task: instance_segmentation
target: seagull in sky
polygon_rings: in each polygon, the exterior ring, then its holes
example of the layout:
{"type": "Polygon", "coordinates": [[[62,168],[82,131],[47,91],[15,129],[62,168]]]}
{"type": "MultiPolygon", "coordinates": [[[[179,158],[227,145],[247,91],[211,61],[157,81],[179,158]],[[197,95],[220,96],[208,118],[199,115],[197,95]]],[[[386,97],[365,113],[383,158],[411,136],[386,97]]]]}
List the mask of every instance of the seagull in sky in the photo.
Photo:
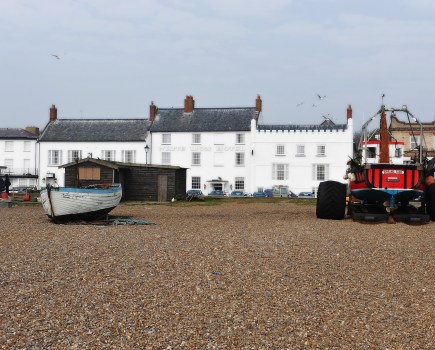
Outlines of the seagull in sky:
{"type": "Polygon", "coordinates": [[[317,95],[320,101],[321,100],[322,100],[326,98],[326,96],[322,96],[319,94],[317,94],[317,95]]]}
{"type": "Polygon", "coordinates": [[[60,60],[60,57],[59,56],[55,54],[52,54],[50,55],[59,60],[60,60]]]}
{"type": "Polygon", "coordinates": [[[299,107],[303,105],[304,103],[305,102],[301,102],[297,104],[297,107],[299,107]]]}
{"type": "Polygon", "coordinates": [[[312,107],[318,107],[314,104],[312,104],[312,107]]]}

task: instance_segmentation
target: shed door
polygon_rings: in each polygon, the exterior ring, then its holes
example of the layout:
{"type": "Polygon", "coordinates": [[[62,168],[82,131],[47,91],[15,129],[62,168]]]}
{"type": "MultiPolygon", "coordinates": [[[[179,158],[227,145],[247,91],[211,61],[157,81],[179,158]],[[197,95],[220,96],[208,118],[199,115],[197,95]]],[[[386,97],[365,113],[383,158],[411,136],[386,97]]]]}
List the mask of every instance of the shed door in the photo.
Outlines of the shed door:
{"type": "Polygon", "coordinates": [[[167,199],[167,175],[158,175],[158,187],[157,200],[160,201],[166,201],[167,199]]]}

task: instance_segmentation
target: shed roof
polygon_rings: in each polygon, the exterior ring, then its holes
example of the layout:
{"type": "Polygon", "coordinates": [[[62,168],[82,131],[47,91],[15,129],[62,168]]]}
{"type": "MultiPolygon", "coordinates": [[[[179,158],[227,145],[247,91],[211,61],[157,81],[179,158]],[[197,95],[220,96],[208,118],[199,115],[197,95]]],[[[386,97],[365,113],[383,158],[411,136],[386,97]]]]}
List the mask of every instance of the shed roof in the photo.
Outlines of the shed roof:
{"type": "Polygon", "coordinates": [[[44,129],[39,139],[40,142],[51,141],[99,142],[122,142],[145,141],[146,134],[149,124],[147,119],[58,119],[53,122],[49,122],[44,129]]]}
{"type": "Polygon", "coordinates": [[[151,126],[151,132],[207,132],[250,131],[250,124],[252,119],[258,119],[258,114],[254,107],[241,107],[239,108],[195,108],[192,113],[185,113],[183,108],[166,108],[158,109],[155,119],[151,126]]]}
{"type": "Polygon", "coordinates": [[[65,164],[58,167],[61,168],[65,168],[77,165],[78,164],[88,163],[88,162],[115,169],[116,170],[123,168],[132,167],[140,167],[155,168],[178,169],[186,169],[186,168],[178,166],[165,165],[153,164],[129,163],[102,160],[88,157],[88,158],[79,159],[79,160],[65,164]]]}

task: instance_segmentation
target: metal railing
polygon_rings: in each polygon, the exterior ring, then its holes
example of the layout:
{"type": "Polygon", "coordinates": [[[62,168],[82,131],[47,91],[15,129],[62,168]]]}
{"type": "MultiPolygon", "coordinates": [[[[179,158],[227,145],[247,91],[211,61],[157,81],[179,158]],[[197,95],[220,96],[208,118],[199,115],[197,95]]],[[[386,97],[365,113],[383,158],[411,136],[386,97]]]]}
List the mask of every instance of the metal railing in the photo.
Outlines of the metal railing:
{"type": "Polygon", "coordinates": [[[0,175],[6,175],[6,174],[14,176],[36,176],[40,173],[39,172],[37,168],[11,168],[7,167],[6,169],[0,169],[0,175]]]}

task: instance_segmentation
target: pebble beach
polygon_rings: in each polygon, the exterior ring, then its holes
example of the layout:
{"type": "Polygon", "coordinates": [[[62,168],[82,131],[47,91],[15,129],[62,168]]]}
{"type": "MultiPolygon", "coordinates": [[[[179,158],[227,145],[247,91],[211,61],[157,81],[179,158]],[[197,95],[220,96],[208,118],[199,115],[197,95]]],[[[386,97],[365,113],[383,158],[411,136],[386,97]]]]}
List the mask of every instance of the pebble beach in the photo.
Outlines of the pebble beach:
{"type": "Polygon", "coordinates": [[[179,202],[163,204],[121,204],[110,214],[155,223],[151,225],[54,224],[49,221],[40,205],[17,205],[10,208],[0,208],[0,349],[435,349],[435,246],[434,241],[435,223],[417,225],[355,222],[348,218],[340,221],[315,219],[315,202],[297,203],[289,200],[247,199],[208,202],[179,202]]]}

